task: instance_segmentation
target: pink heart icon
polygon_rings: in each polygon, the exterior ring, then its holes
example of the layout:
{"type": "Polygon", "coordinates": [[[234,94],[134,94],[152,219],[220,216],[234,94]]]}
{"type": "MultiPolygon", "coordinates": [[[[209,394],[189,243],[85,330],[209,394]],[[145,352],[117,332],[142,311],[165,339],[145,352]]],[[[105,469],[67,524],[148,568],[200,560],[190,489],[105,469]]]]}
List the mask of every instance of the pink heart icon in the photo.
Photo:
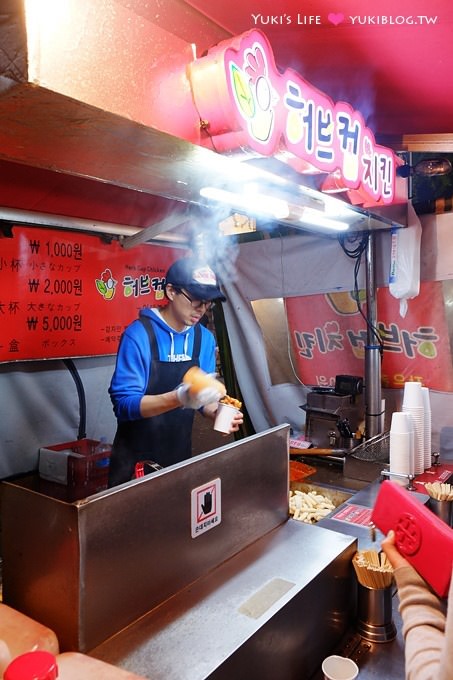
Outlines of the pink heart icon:
{"type": "Polygon", "coordinates": [[[343,22],[344,20],[344,15],[341,13],[329,13],[328,16],[328,21],[332,23],[332,24],[336,26],[343,22]]]}

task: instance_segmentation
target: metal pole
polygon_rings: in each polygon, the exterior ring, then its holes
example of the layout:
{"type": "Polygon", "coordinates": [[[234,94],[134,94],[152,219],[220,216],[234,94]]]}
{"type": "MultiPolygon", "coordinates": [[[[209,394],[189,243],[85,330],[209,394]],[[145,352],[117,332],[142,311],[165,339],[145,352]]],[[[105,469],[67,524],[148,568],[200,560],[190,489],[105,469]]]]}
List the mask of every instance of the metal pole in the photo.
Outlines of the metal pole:
{"type": "Polygon", "coordinates": [[[377,330],[377,308],[375,274],[375,233],[369,232],[366,253],[366,284],[367,322],[367,344],[365,350],[365,435],[367,439],[377,435],[381,432],[381,358],[381,347],[376,336],[377,330]]]}

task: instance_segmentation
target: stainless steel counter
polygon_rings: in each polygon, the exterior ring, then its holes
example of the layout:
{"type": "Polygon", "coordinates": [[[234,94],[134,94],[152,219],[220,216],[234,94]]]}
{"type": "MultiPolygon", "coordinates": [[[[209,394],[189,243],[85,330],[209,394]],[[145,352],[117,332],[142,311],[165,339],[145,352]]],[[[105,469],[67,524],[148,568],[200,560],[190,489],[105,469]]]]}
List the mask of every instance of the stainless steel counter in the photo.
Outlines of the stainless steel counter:
{"type": "MultiPolygon", "coordinates": [[[[393,618],[398,632],[395,640],[384,643],[367,642],[358,635],[355,620],[357,591],[351,560],[357,548],[380,547],[380,532],[374,545],[367,525],[335,518],[336,511],[313,527],[287,518],[287,453],[285,428],[280,427],[232,446],[227,446],[160,473],[75,503],[67,503],[44,496],[30,481],[5,485],[5,563],[9,596],[23,597],[18,608],[34,605],[41,608],[33,616],[54,628],[65,643],[84,646],[86,653],[155,680],[236,680],[258,678],[262,680],[321,680],[321,658],[334,652],[353,658],[359,665],[361,678],[404,680],[404,650],[397,596],[393,596],[393,618]],[[218,528],[194,538],[190,536],[190,499],[193,491],[218,478],[222,481],[222,513],[218,528]],[[51,622],[47,604],[55,601],[57,615],[51,622]],[[162,509],[167,509],[168,521],[162,524],[162,509]]],[[[345,477],[341,464],[321,461],[306,482],[346,492],[337,512],[356,506],[370,511],[379,488],[379,480],[370,483],[345,477]]]]}
{"type": "Polygon", "coordinates": [[[356,599],[352,558],[357,546],[356,538],[316,526],[303,525],[288,519],[288,429],[286,424],[84,499],[68,502],[47,493],[33,476],[3,484],[4,602],[50,627],[58,635],[61,651],[82,651],[128,669],[152,680],[256,679],[265,680],[299,680],[313,676],[323,659],[340,641],[354,620],[356,599]]]}
{"type": "MultiPolygon", "coordinates": [[[[364,480],[349,476],[344,471],[344,458],[332,456],[318,456],[314,457],[309,455],[304,456],[300,456],[292,457],[293,460],[299,460],[315,468],[316,472],[308,477],[307,481],[316,483],[320,483],[350,492],[355,493],[369,486],[370,480],[364,480]]],[[[377,473],[372,479],[378,478],[379,474],[377,473]]]]}
{"type": "MultiPolygon", "coordinates": [[[[330,465],[316,467],[316,473],[305,480],[308,483],[315,484],[329,488],[339,489],[348,492],[350,496],[342,506],[343,513],[332,512],[327,518],[320,521],[317,525],[342,533],[356,537],[358,541],[358,549],[362,550],[369,549],[380,549],[380,544],[384,537],[379,530],[370,531],[368,521],[383,478],[379,477],[371,483],[353,479],[344,475],[341,467],[330,465]],[[363,511],[363,517],[356,521],[353,517],[349,519],[344,511],[348,507],[363,511]]],[[[423,504],[427,502],[428,496],[416,491],[411,491],[423,504]]]]}
{"type": "Polygon", "coordinates": [[[356,548],[354,539],[327,530],[290,520],[145,616],[127,629],[90,652],[94,656],[154,680],[214,680],[249,680],[255,678],[267,680],[300,680],[311,678],[328,650],[336,646],[351,619],[353,583],[349,565],[356,548]]]}
{"type": "MultiPolygon", "coordinates": [[[[313,674],[304,656],[308,647],[315,656],[320,654],[313,640],[306,637],[306,617],[316,620],[315,610],[324,609],[323,616],[332,619],[332,608],[319,598],[318,588],[315,602],[307,589],[304,598],[296,599],[293,607],[288,607],[288,595],[274,601],[266,614],[274,625],[260,631],[256,621],[246,619],[240,605],[255,593],[266,595],[258,585],[271,583],[276,574],[281,581],[302,585],[300,579],[311,578],[306,571],[308,563],[318,574],[323,565],[318,560],[329,559],[328,543],[335,544],[334,534],[356,538],[355,549],[378,548],[383,537],[377,530],[374,544],[368,527],[327,518],[312,527],[292,520],[221,567],[201,582],[193,585],[189,592],[183,592],[129,628],[91,652],[94,656],[117,664],[151,678],[162,678],[161,658],[170,659],[163,670],[167,679],[183,677],[187,680],[263,677],[273,676],[278,667],[278,676],[285,680],[298,676],[298,680],[322,680],[323,676],[319,664],[313,674]],[[225,656],[225,663],[209,672],[208,660],[225,656]],[[295,676],[292,654],[297,645],[298,670],[295,676]],[[227,659],[227,652],[235,646],[241,651],[227,659]],[[195,661],[188,666],[186,662],[195,646],[195,661]],[[228,627],[224,630],[225,607],[228,608],[228,627]],[[249,637],[252,642],[244,647],[244,637],[249,637]],[[281,607],[281,615],[276,611],[281,607]]],[[[398,609],[398,597],[395,589],[392,601],[393,619],[397,632],[395,640],[383,643],[369,642],[358,635],[354,619],[336,646],[324,643],[325,649],[354,659],[360,668],[360,680],[404,680],[404,644],[401,619],[398,609]]],[[[305,482],[345,491],[348,498],[339,509],[349,504],[372,508],[381,480],[370,483],[346,478],[338,465],[319,465],[315,474],[305,482]]],[[[355,598],[351,588],[350,597],[355,598]]]]}

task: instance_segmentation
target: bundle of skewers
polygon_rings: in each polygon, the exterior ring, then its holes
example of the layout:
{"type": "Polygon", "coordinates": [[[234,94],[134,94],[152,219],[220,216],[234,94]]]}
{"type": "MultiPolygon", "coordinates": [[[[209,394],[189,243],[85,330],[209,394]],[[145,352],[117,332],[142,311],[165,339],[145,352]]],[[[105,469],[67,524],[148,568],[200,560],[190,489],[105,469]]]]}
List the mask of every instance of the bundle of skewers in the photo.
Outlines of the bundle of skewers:
{"type": "Polygon", "coordinates": [[[385,553],[374,550],[365,550],[356,552],[352,560],[355,572],[359,583],[367,588],[376,589],[382,589],[391,586],[393,579],[393,569],[385,553]]]}
{"type": "Polygon", "coordinates": [[[453,488],[451,484],[437,482],[431,483],[427,482],[429,483],[425,483],[425,489],[429,496],[435,500],[448,501],[453,501],[453,488]]]}

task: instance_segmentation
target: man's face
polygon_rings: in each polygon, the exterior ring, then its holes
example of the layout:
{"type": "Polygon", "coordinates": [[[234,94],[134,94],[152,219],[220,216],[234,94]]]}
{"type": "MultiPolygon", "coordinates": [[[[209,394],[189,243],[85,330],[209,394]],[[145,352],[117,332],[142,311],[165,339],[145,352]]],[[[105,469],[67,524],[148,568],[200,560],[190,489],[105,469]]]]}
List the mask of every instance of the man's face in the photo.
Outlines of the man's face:
{"type": "Polygon", "coordinates": [[[199,322],[202,317],[210,307],[212,303],[208,301],[195,300],[183,289],[176,288],[171,284],[167,284],[167,296],[169,300],[169,312],[174,322],[177,321],[176,329],[186,326],[192,326],[199,322]]]}

